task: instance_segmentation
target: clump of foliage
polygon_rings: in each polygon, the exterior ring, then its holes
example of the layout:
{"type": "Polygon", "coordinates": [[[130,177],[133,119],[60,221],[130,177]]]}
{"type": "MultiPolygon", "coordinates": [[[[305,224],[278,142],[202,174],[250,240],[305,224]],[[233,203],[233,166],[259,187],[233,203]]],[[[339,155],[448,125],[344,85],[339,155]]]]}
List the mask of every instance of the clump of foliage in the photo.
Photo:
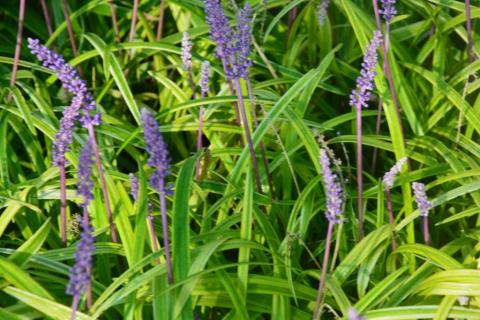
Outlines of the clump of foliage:
{"type": "Polygon", "coordinates": [[[44,0],[35,2],[9,0],[1,7],[0,91],[0,319],[480,319],[479,223],[480,205],[480,100],[478,93],[478,7],[468,1],[404,0],[221,1],[217,0],[170,1],[44,0]]]}

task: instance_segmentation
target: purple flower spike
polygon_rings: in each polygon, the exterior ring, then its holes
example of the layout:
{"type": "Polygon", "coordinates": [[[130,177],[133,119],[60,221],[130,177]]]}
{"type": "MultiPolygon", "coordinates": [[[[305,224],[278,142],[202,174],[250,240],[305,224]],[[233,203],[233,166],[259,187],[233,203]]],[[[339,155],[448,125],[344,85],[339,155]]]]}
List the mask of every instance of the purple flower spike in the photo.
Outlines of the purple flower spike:
{"type": "Polygon", "coordinates": [[[77,194],[83,197],[83,201],[82,206],[84,207],[88,206],[93,197],[92,191],[93,187],[92,174],[92,162],[93,164],[92,155],[92,148],[90,142],[86,141],[83,146],[79,159],[78,170],[78,187],[77,194]]]}
{"type": "Polygon", "coordinates": [[[46,67],[53,71],[62,83],[63,87],[67,93],[72,94],[73,96],[70,106],[64,111],[62,119],[60,122],[60,129],[55,137],[55,141],[53,145],[53,163],[57,166],[66,165],[65,154],[69,150],[72,139],[72,131],[75,125],[75,121],[79,120],[84,127],[91,125],[98,125],[100,122],[100,113],[95,113],[92,117],[91,112],[96,110],[96,104],[92,95],[88,92],[86,82],[81,79],[77,71],[71,66],[65,62],[63,56],[49,49],[45,46],[41,45],[39,40],[28,38],[28,46],[31,51],[42,63],[46,67]]]}
{"type": "Polygon", "coordinates": [[[216,49],[216,56],[223,60],[228,61],[234,51],[233,44],[232,45],[233,31],[230,26],[229,22],[224,13],[222,5],[220,4],[218,0],[205,0],[204,4],[206,16],[206,21],[210,28],[210,34],[211,40],[215,42],[217,46],[216,49]]]}
{"type": "Polygon", "coordinates": [[[202,64],[201,68],[201,72],[200,83],[199,83],[201,90],[202,95],[204,96],[208,93],[209,89],[209,80],[211,72],[210,68],[210,64],[209,61],[203,61],[202,64]]]}
{"type": "Polygon", "coordinates": [[[192,53],[191,55],[192,44],[190,40],[188,32],[184,32],[183,34],[182,43],[182,48],[181,57],[183,65],[183,69],[186,70],[190,70],[192,67],[192,53]]]}
{"type": "Polygon", "coordinates": [[[329,7],[330,0],[324,0],[318,5],[317,10],[317,14],[319,25],[322,26],[324,25],[327,15],[328,5],[329,7]]]}
{"type": "Polygon", "coordinates": [[[390,23],[391,20],[397,13],[395,6],[396,0],[382,0],[382,8],[380,11],[380,12],[383,16],[387,24],[390,23]]]}
{"type": "Polygon", "coordinates": [[[139,182],[137,177],[132,173],[129,174],[130,186],[130,193],[134,199],[134,200],[138,200],[139,186],[139,182]]]}
{"type": "Polygon", "coordinates": [[[150,178],[150,183],[158,192],[163,193],[167,191],[165,187],[165,176],[169,174],[170,164],[170,160],[167,146],[160,132],[159,127],[152,113],[145,109],[142,109],[141,114],[142,124],[143,122],[145,144],[147,152],[150,156],[147,162],[149,166],[157,168],[150,178]]]}
{"type": "Polygon", "coordinates": [[[342,189],[340,184],[337,180],[337,175],[333,173],[330,167],[330,160],[327,153],[324,149],[320,149],[320,161],[322,168],[322,176],[324,184],[326,191],[326,216],[328,220],[332,223],[340,223],[342,220],[341,216],[342,212],[342,189]]]}
{"type": "Polygon", "coordinates": [[[235,45],[235,49],[237,56],[237,60],[234,69],[236,69],[238,74],[235,76],[247,79],[248,77],[248,70],[252,63],[251,59],[249,59],[251,45],[252,31],[251,8],[247,2],[242,10],[239,11],[237,18],[237,22],[235,38],[236,42],[235,45]]]}
{"type": "Polygon", "coordinates": [[[374,86],[373,82],[376,74],[376,69],[378,57],[377,52],[377,48],[381,45],[382,41],[382,35],[380,31],[376,30],[374,33],[374,36],[368,46],[362,63],[362,67],[360,75],[357,79],[357,88],[353,90],[350,96],[350,105],[353,107],[359,106],[368,107],[368,102],[371,96],[371,91],[373,90],[374,86]]]}
{"type": "Polygon", "coordinates": [[[414,191],[417,206],[420,212],[420,215],[424,217],[428,217],[429,210],[433,207],[433,205],[428,199],[426,193],[425,186],[423,183],[413,182],[412,187],[414,191]]]}
{"type": "Polygon", "coordinates": [[[80,240],[77,245],[76,251],[74,256],[75,260],[75,264],[70,270],[70,279],[66,289],[67,294],[74,296],[74,300],[78,300],[90,283],[93,255],[95,251],[94,242],[94,238],[92,234],[93,229],[84,220],[82,224],[83,226],[83,231],[80,240]]]}
{"type": "Polygon", "coordinates": [[[393,185],[395,176],[401,171],[401,169],[407,160],[407,157],[403,157],[386,173],[385,174],[383,178],[383,183],[385,190],[390,189],[393,185]]]}

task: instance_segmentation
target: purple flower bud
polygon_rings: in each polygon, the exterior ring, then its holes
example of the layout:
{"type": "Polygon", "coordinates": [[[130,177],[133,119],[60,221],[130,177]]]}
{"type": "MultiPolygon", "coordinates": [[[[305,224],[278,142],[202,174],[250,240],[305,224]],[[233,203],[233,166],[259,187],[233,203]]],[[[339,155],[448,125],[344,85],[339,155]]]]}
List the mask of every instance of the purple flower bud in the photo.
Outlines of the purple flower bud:
{"type": "Polygon", "coordinates": [[[59,132],[55,135],[55,139],[52,152],[54,165],[63,167],[66,163],[65,154],[69,149],[72,142],[72,131],[75,125],[75,121],[79,120],[84,127],[91,125],[98,125],[100,122],[100,113],[95,113],[92,117],[91,112],[96,110],[96,104],[92,95],[88,92],[86,82],[81,79],[77,71],[71,66],[65,62],[63,56],[49,49],[46,46],[40,45],[40,40],[28,38],[28,46],[31,51],[42,63],[46,67],[53,71],[57,76],[61,82],[66,92],[72,94],[73,96],[70,106],[66,108],[61,119],[59,132]]]}
{"type": "Polygon", "coordinates": [[[141,114],[141,119],[143,124],[145,145],[147,151],[150,156],[148,160],[148,165],[156,169],[150,178],[150,184],[159,192],[166,192],[165,183],[165,176],[169,174],[170,166],[170,160],[167,146],[160,132],[159,127],[152,113],[145,109],[142,109],[141,114]]]}
{"type": "Polygon", "coordinates": [[[328,220],[333,223],[340,223],[342,220],[341,216],[342,212],[343,192],[340,184],[337,180],[337,175],[333,173],[330,167],[330,160],[328,156],[326,151],[322,148],[320,151],[320,161],[322,168],[322,176],[326,193],[326,212],[325,214],[328,220]]]}
{"type": "Polygon", "coordinates": [[[423,183],[413,182],[412,187],[414,191],[416,202],[421,216],[428,216],[429,211],[433,206],[433,205],[428,199],[426,193],[425,186],[423,183]]]}
{"type": "Polygon", "coordinates": [[[183,65],[183,69],[186,70],[190,70],[192,67],[192,53],[191,55],[192,44],[189,38],[189,36],[188,32],[184,32],[183,34],[182,43],[182,48],[181,57],[183,65]]]}
{"type": "Polygon", "coordinates": [[[66,293],[79,298],[83,293],[90,282],[93,256],[95,251],[94,242],[94,238],[92,235],[92,228],[84,221],[82,224],[83,229],[80,240],[77,245],[74,257],[75,259],[75,264],[70,270],[70,279],[66,289],[66,293]]]}
{"type": "Polygon", "coordinates": [[[325,22],[327,16],[327,12],[330,1],[331,0],[323,0],[317,7],[317,15],[318,21],[320,26],[323,26],[325,22]]]}
{"type": "Polygon", "coordinates": [[[83,197],[83,201],[82,206],[88,206],[93,197],[92,191],[93,187],[92,174],[92,162],[93,164],[92,155],[92,149],[91,145],[89,141],[85,141],[79,157],[78,170],[78,179],[77,188],[78,186],[77,194],[83,197]]]}
{"type": "Polygon", "coordinates": [[[134,199],[134,200],[138,200],[139,185],[138,178],[132,173],[129,174],[130,186],[130,193],[134,199]]]}
{"type": "Polygon", "coordinates": [[[360,75],[357,79],[357,87],[352,92],[350,96],[350,105],[353,107],[361,106],[368,107],[368,102],[371,96],[371,91],[373,90],[374,86],[373,82],[376,74],[376,69],[378,57],[377,53],[377,49],[380,45],[382,40],[382,35],[380,31],[376,30],[374,33],[374,36],[368,46],[362,63],[362,67],[360,75]]]}
{"type": "Polygon", "coordinates": [[[211,69],[210,71],[210,65],[209,61],[203,61],[202,64],[201,68],[201,72],[200,83],[199,83],[201,90],[202,95],[204,96],[208,93],[209,89],[209,81],[211,69]]]}
{"type": "Polygon", "coordinates": [[[405,163],[407,161],[407,157],[403,157],[386,173],[385,174],[383,178],[383,183],[384,187],[386,190],[391,188],[392,187],[394,182],[393,181],[396,175],[400,172],[402,167],[405,163]]]}
{"type": "Polygon", "coordinates": [[[383,16],[387,24],[390,23],[391,20],[397,13],[395,6],[396,0],[382,0],[382,9],[379,11],[383,16]]]}

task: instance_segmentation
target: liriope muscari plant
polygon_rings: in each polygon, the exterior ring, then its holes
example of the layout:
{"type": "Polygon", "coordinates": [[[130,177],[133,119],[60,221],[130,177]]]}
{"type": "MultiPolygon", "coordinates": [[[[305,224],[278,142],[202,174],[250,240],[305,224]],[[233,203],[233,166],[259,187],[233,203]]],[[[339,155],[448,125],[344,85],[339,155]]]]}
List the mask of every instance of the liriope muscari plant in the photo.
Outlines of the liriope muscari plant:
{"type": "Polygon", "coordinates": [[[368,102],[370,99],[372,90],[374,89],[374,81],[378,59],[377,50],[382,40],[382,35],[380,31],[376,30],[373,35],[373,37],[368,46],[363,60],[360,74],[356,81],[357,87],[352,92],[350,96],[350,106],[356,109],[357,137],[357,178],[358,194],[357,198],[358,214],[358,229],[359,239],[363,239],[363,183],[362,140],[362,114],[361,116],[362,107],[368,107],[368,102]]]}
{"type": "MultiPolygon", "coordinates": [[[[201,75],[199,85],[201,89],[201,98],[204,98],[208,94],[209,90],[209,80],[211,71],[210,69],[210,65],[209,61],[203,61],[201,68],[201,75]]],[[[197,153],[202,149],[203,145],[202,141],[203,141],[202,137],[204,117],[204,105],[202,104],[199,110],[199,120],[197,138],[197,153]]],[[[201,165],[199,159],[196,164],[196,170],[195,174],[197,180],[200,178],[200,171],[201,165]]]]}
{"type": "Polygon", "coordinates": [[[434,206],[428,199],[426,194],[425,185],[422,183],[416,182],[412,182],[412,188],[414,192],[418,210],[420,211],[420,215],[422,218],[423,230],[424,240],[425,244],[430,245],[430,237],[428,220],[429,210],[434,206]]]}
{"type": "Polygon", "coordinates": [[[71,318],[71,320],[75,319],[75,314],[78,308],[79,303],[82,296],[86,291],[87,295],[87,307],[90,308],[93,303],[91,284],[92,272],[92,262],[95,249],[94,244],[94,239],[92,235],[93,230],[89,221],[88,205],[93,198],[93,182],[91,177],[92,173],[92,147],[89,141],[85,141],[79,158],[78,171],[78,187],[77,194],[82,197],[83,216],[81,219],[82,232],[75,253],[75,264],[70,270],[70,279],[66,289],[66,293],[73,296],[71,318]]]}
{"type": "MultiPolygon", "coordinates": [[[[251,59],[249,59],[251,43],[252,31],[251,26],[252,22],[250,17],[251,9],[248,3],[238,12],[236,31],[235,33],[231,27],[221,5],[218,0],[205,0],[204,4],[206,16],[206,21],[210,29],[210,38],[216,43],[216,50],[215,55],[220,59],[232,94],[237,96],[238,106],[234,103],[234,107],[237,118],[237,123],[242,124],[255,176],[256,185],[259,192],[263,192],[260,175],[257,162],[246,111],[245,103],[243,97],[240,79],[246,79],[249,92],[249,97],[252,97],[250,80],[248,74],[248,70],[252,63],[251,59]]],[[[269,185],[272,186],[268,168],[268,162],[264,159],[265,168],[269,181],[269,185]]],[[[266,160],[263,150],[262,155],[266,160]]]]}
{"type": "Polygon", "coordinates": [[[39,40],[28,38],[28,46],[31,51],[42,63],[46,67],[53,71],[62,83],[65,91],[72,95],[71,105],[64,110],[59,130],[55,136],[52,153],[53,157],[53,164],[59,168],[60,174],[61,224],[61,235],[64,246],[67,238],[66,231],[66,168],[67,162],[65,153],[69,151],[73,138],[73,131],[77,121],[87,130],[94,155],[104,199],[107,216],[109,223],[113,243],[118,241],[113,219],[104,174],[94,130],[94,126],[100,124],[100,113],[98,113],[96,103],[93,97],[87,90],[87,84],[73,67],[66,63],[63,56],[49,49],[45,46],[41,45],[39,40]]]}
{"type": "Polygon", "coordinates": [[[392,231],[392,250],[396,250],[397,246],[396,235],[394,229],[395,220],[393,210],[391,199],[391,194],[390,190],[394,183],[394,179],[396,175],[400,172],[403,166],[407,160],[407,157],[403,157],[384,175],[383,180],[383,184],[386,196],[386,200],[388,213],[389,217],[389,221],[392,231]]]}
{"type": "Polygon", "coordinates": [[[326,196],[326,208],[325,215],[328,221],[328,227],[325,245],[324,256],[322,264],[322,268],[313,315],[313,320],[319,319],[320,315],[320,308],[323,288],[327,270],[330,252],[330,248],[333,230],[334,225],[342,222],[343,200],[343,191],[336,173],[334,173],[330,167],[331,162],[326,150],[322,148],[320,151],[320,161],[322,169],[322,179],[323,179],[326,196]]]}
{"type": "Polygon", "coordinates": [[[173,284],[173,277],[172,262],[170,252],[170,245],[168,229],[167,209],[166,202],[166,196],[169,191],[169,188],[166,184],[165,177],[170,173],[170,159],[167,147],[160,132],[159,127],[152,113],[146,109],[142,109],[141,116],[144,132],[145,147],[149,155],[148,164],[150,167],[154,168],[154,172],[151,175],[149,180],[152,187],[159,193],[161,216],[163,237],[164,251],[166,264],[168,284],[173,284]]]}

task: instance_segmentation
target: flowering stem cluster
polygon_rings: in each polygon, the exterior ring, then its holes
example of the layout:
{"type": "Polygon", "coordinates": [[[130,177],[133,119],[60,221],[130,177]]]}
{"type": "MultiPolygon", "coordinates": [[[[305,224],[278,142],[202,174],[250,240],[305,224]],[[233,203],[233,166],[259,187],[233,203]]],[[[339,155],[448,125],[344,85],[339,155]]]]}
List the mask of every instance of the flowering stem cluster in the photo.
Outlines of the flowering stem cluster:
{"type": "MultiPolygon", "coordinates": [[[[251,43],[251,19],[250,17],[251,9],[248,3],[239,12],[237,19],[237,23],[236,32],[234,33],[225,15],[222,7],[218,0],[205,0],[206,21],[210,28],[210,37],[216,44],[216,56],[221,59],[223,68],[226,75],[231,93],[236,94],[238,102],[238,106],[235,110],[237,117],[237,123],[243,125],[245,137],[248,147],[256,181],[256,185],[259,192],[263,192],[260,177],[257,161],[250,130],[240,82],[240,78],[248,80],[248,70],[253,62],[249,59],[251,43]]],[[[264,168],[268,172],[268,165],[264,168]]],[[[268,184],[272,185],[271,180],[268,184]]]]}
{"type": "Polygon", "coordinates": [[[55,136],[55,140],[53,146],[53,164],[59,167],[60,171],[61,207],[61,227],[62,241],[65,246],[66,242],[66,175],[65,168],[67,164],[65,154],[69,151],[73,138],[73,130],[77,120],[87,129],[95,157],[106,208],[107,216],[110,223],[110,228],[113,242],[118,242],[113,221],[104,175],[93,127],[100,124],[100,114],[96,112],[96,104],[92,95],[88,92],[86,82],[80,78],[79,74],[73,67],[66,63],[63,57],[55,52],[40,44],[39,40],[36,40],[28,38],[28,46],[32,53],[36,55],[43,65],[53,71],[62,83],[66,92],[73,95],[70,106],[66,108],[60,121],[60,126],[59,130],[55,136]],[[95,112],[92,116],[91,112],[95,112]]]}

